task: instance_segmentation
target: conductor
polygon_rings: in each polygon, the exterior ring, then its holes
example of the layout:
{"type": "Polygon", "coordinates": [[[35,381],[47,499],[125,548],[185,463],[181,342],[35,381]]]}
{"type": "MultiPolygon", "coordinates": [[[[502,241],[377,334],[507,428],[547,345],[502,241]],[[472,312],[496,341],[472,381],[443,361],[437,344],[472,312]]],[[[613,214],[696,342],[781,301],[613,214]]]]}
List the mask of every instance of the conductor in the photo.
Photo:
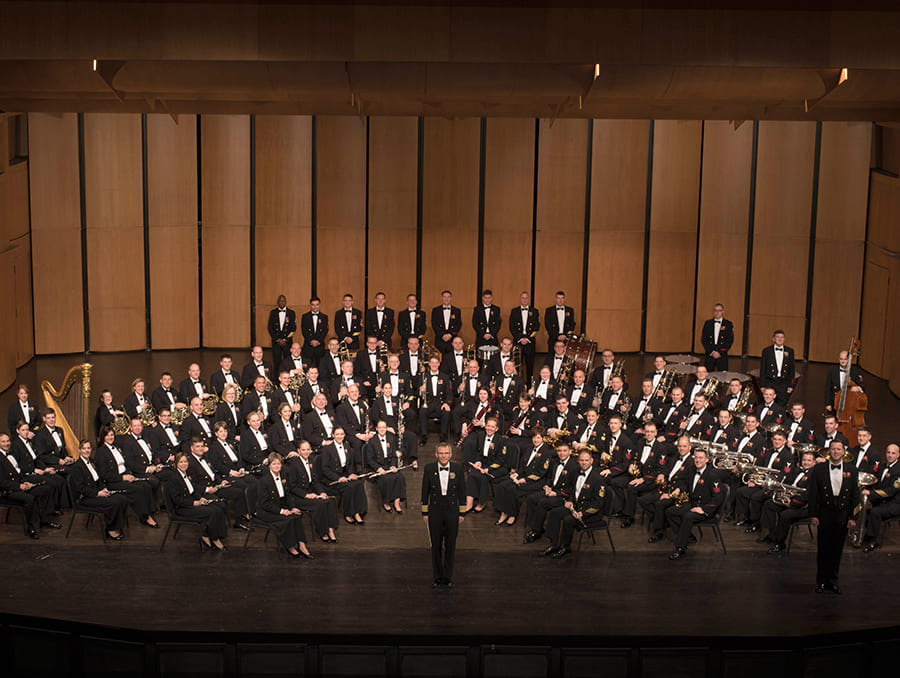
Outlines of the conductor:
{"type": "Polygon", "coordinates": [[[437,462],[432,462],[425,467],[423,476],[421,506],[424,520],[428,527],[431,543],[433,574],[433,588],[452,587],[452,578],[456,543],[459,527],[463,520],[466,502],[463,467],[459,464],[450,462],[451,454],[450,444],[440,442],[436,449],[437,462]]]}

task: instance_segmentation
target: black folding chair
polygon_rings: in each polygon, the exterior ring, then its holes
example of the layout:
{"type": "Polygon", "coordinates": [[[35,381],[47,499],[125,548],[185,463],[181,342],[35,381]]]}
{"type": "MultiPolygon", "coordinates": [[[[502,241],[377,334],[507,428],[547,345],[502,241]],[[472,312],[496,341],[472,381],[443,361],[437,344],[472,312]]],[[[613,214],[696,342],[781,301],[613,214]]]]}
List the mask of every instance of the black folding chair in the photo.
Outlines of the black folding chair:
{"type": "Polygon", "coordinates": [[[159,550],[162,551],[168,538],[170,531],[174,525],[175,530],[172,536],[173,540],[176,539],[181,526],[186,524],[200,526],[206,521],[202,518],[191,518],[176,516],[174,504],[171,496],[171,492],[166,481],[163,485],[162,491],[164,508],[168,518],[168,524],[159,550]]]}
{"type": "Polygon", "coordinates": [[[725,486],[725,496],[723,501],[719,508],[714,515],[706,520],[695,523],[694,527],[697,528],[700,536],[702,539],[702,528],[707,527],[712,529],[715,538],[722,548],[723,554],[727,554],[726,549],[720,528],[720,521],[724,508],[727,504],[731,490],[731,486],[726,483],[720,483],[725,486]]]}
{"type": "MultiPolygon", "coordinates": [[[[76,492],[73,486],[73,479],[71,473],[67,478],[67,483],[66,487],[69,498],[69,502],[72,507],[72,513],[66,533],[65,538],[69,537],[76,515],[81,514],[89,516],[85,523],[85,529],[89,526],[95,516],[103,516],[103,510],[96,507],[84,506],[79,495],[76,501],[76,492]]],[[[107,532],[105,528],[105,522],[101,522],[101,534],[104,542],[107,538],[107,532]]]]}
{"type": "Polygon", "coordinates": [[[812,525],[811,518],[805,518],[797,521],[792,524],[789,532],[785,550],[785,554],[790,554],[791,546],[795,530],[799,527],[807,526],[811,542],[815,538],[811,529],[812,525]]]}
{"type": "MultiPolygon", "coordinates": [[[[246,549],[251,535],[255,528],[264,529],[265,533],[263,541],[266,543],[273,526],[270,522],[262,519],[257,516],[254,510],[255,507],[251,507],[251,520],[249,522],[244,544],[244,548],[246,549]]],[[[244,491],[248,507],[250,506],[246,487],[244,491]]]]}
{"type": "Polygon", "coordinates": [[[27,523],[24,508],[22,505],[11,500],[4,496],[0,496],[0,508],[4,507],[7,509],[6,516],[6,522],[9,522],[9,517],[11,509],[17,509],[21,511],[23,527],[27,532],[29,527],[27,523]]]}
{"type": "MultiPolygon", "coordinates": [[[[615,555],[616,551],[611,535],[609,527],[611,520],[611,516],[613,504],[611,495],[606,501],[605,514],[602,524],[598,524],[590,527],[579,530],[578,540],[576,544],[576,559],[580,553],[582,541],[585,535],[589,536],[593,546],[597,544],[594,533],[598,531],[605,531],[611,548],[612,554],[615,555]]],[[[608,492],[612,489],[607,487],[608,492]]]]}

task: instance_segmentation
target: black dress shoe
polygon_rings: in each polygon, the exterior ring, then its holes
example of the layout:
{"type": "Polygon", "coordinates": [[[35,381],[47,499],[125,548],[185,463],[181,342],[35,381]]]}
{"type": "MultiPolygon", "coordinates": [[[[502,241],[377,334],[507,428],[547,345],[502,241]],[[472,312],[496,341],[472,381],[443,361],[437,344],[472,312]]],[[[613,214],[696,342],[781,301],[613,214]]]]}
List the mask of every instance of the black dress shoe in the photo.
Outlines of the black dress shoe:
{"type": "Polygon", "coordinates": [[[114,536],[107,534],[107,538],[111,540],[118,541],[119,541],[123,540],[123,536],[120,532],[120,534],[116,536],[114,536]]]}
{"type": "Polygon", "coordinates": [[[212,550],[213,548],[212,544],[210,543],[205,542],[202,537],[199,540],[201,551],[212,550]]]}
{"type": "Polygon", "coordinates": [[[300,557],[304,559],[311,560],[315,558],[313,554],[309,553],[307,553],[299,552],[299,557],[300,557]]]}
{"type": "Polygon", "coordinates": [[[625,529],[626,528],[630,527],[634,522],[633,518],[628,517],[630,518],[625,518],[621,523],[621,528],[625,529]]]}
{"type": "Polygon", "coordinates": [[[841,593],[841,589],[839,585],[837,584],[833,584],[830,586],[830,590],[834,593],[840,595],[841,593]]]}
{"type": "Polygon", "coordinates": [[[697,543],[697,539],[692,533],[688,538],[688,543],[691,544],[695,544],[697,543]]]}
{"type": "Polygon", "coordinates": [[[144,525],[153,529],[160,529],[160,527],[159,523],[152,524],[147,521],[149,520],[146,520],[142,521],[144,525]]]}
{"type": "Polygon", "coordinates": [[[758,538],[757,538],[756,542],[759,543],[772,543],[773,541],[772,537],[768,536],[762,536],[758,538]]]}
{"type": "Polygon", "coordinates": [[[818,594],[825,593],[827,589],[825,584],[818,584],[816,587],[815,592],[818,594]]]}
{"type": "Polygon", "coordinates": [[[760,528],[759,525],[758,525],[754,523],[745,529],[745,533],[750,534],[757,532],[760,528]]]}
{"type": "Polygon", "coordinates": [[[735,526],[737,527],[741,527],[749,524],[750,521],[747,519],[742,519],[735,522],[735,526]]]}
{"type": "Polygon", "coordinates": [[[40,539],[38,534],[34,529],[30,528],[28,528],[24,535],[32,539],[36,540],[40,539]]]}
{"type": "Polygon", "coordinates": [[[452,588],[453,584],[451,580],[446,578],[442,580],[442,585],[447,588],[452,588]]]}
{"type": "Polygon", "coordinates": [[[63,515],[63,512],[60,510],[56,510],[48,514],[51,516],[57,517],[63,515]]]}
{"type": "Polygon", "coordinates": [[[332,543],[338,543],[338,539],[335,537],[331,538],[329,538],[329,541],[332,543]]]}
{"type": "Polygon", "coordinates": [[[660,541],[664,538],[664,533],[656,533],[654,534],[648,538],[648,542],[651,543],[656,543],[660,541]]]}
{"type": "Polygon", "coordinates": [[[863,553],[869,553],[879,548],[881,548],[881,544],[877,542],[871,542],[863,548],[863,553]]]}
{"type": "Polygon", "coordinates": [[[390,513],[394,510],[393,509],[390,505],[383,505],[382,507],[385,512],[390,513]]]}
{"type": "Polygon", "coordinates": [[[726,523],[730,522],[734,520],[734,514],[732,513],[727,513],[722,517],[722,522],[726,522],[726,523]]]}
{"type": "Polygon", "coordinates": [[[774,545],[769,548],[767,552],[770,554],[775,554],[783,552],[785,550],[785,546],[779,543],[775,543],[774,545]]]}
{"type": "Polygon", "coordinates": [[[571,554],[572,552],[570,547],[566,546],[555,551],[552,555],[552,559],[561,559],[571,554]]]}
{"type": "Polygon", "coordinates": [[[40,521],[40,528],[57,529],[61,529],[61,525],[59,523],[48,521],[40,521]]]}
{"type": "Polygon", "coordinates": [[[686,550],[682,548],[676,548],[674,552],[669,556],[669,560],[672,561],[676,560],[682,557],[686,552],[686,550]]]}
{"type": "Polygon", "coordinates": [[[527,544],[536,541],[539,535],[534,531],[530,531],[525,535],[523,539],[523,543],[527,544]]]}
{"type": "Polygon", "coordinates": [[[441,587],[442,585],[441,580],[434,580],[432,586],[433,589],[437,589],[441,587]]]}
{"type": "Polygon", "coordinates": [[[557,551],[557,547],[551,545],[546,548],[542,550],[538,553],[538,557],[546,557],[552,554],[557,551]]]}

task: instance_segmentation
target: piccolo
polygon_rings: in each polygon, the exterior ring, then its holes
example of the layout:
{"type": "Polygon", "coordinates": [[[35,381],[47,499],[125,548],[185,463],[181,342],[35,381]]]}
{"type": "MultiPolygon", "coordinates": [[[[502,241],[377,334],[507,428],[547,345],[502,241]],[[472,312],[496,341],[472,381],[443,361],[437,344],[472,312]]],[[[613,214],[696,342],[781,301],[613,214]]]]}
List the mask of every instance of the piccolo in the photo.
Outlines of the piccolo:
{"type": "MultiPolygon", "coordinates": [[[[497,478],[491,473],[489,471],[487,474],[490,478],[495,479],[497,478]]],[[[471,466],[476,469],[475,464],[475,463],[470,461],[469,464],[471,466]]]]}

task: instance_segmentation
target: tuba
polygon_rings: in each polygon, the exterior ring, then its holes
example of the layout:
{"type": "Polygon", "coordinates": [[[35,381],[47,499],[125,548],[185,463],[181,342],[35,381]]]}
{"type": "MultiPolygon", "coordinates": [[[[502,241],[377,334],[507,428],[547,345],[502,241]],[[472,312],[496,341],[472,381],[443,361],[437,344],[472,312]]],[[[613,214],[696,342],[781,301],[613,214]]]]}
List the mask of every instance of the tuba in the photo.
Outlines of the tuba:
{"type": "Polygon", "coordinates": [[[766,494],[772,494],[773,501],[784,507],[789,507],[793,498],[804,493],[806,489],[797,486],[776,481],[768,477],[763,484],[763,489],[766,494]]]}
{"type": "MultiPolygon", "coordinates": [[[[856,527],[848,534],[851,545],[855,548],[859,548],[863,545],[869,502],[868,498],[863,496],[860,502],[859,510],[856,517],[856,527]]],[[[878,484],[878,478],[873,474],[863,472],[858,473],[858,483],[861,489],[878,484]]]]}

